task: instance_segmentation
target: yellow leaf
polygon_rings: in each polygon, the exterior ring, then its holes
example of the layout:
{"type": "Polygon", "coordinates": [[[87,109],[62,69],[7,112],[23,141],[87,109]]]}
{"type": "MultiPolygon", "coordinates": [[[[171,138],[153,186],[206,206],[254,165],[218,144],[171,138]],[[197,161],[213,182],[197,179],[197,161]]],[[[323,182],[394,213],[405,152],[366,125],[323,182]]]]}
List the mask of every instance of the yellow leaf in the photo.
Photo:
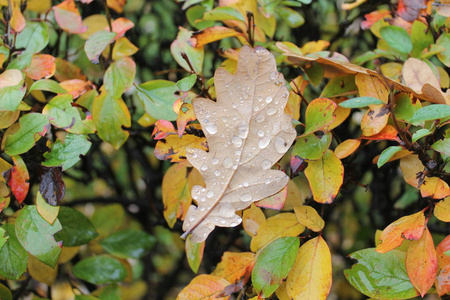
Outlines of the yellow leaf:
{"type": "Polygon", "coordinates": [[[84,19],[83,19],[82,23],[87,29],[86,31],[79,34],[79,36],[83,39],[87,40],[92,34],[98,31],[103,30],[108,26],[108,22],[106,16],[102,14],[95,14],[89,16],[84,19]]]}
{"type": "Polygon", "coordinates": [[[446,197],[450,196],[450,188],[448,184],[444,181],[441,179],[437,177],[427,177],[423,183],[420,187],[420,189],[422,197],[429,197],[435,199],[442,199],[446,197]]]}
{"type": "Polygon", "coordinates": [[[117,39],[113,49],[112,57],[114,61],[115,60],[120,59],[118,58],[128,57],[136,53],[139,49],[138,47],[137,47],[133,44],[125,37],[121,37],[117,39]]]}
{"type": "Polygon", "coordinates": [[[290,180],[287,186],[287,193],[286,200],[282,209],[284,211],[292,211],[296,206],[303,205],[305,200],[312,197],[312,193],[307,179],[303,174],[300,174],[294,178],[290,180]]]}
{"type": "Polygon", "coordinates": [[[217,265],[216,269],[211,274],[225,279],[231,283],[236,283],[240,281],[243,277],[250,277],[251,273],[256,260],[254,253],[248,252],[242,252],[238,253],[230,252],[225,252],[222,257],[221,262],[217,265]]]}
{"type": "Polygon", "coordinates": [[[304,205],[302,206],[298,206],[294,208],[295,213],[298,220],[301,224],[305,226],[311,230],[316,232],[320,232],[323,228],[325,224],[324,220],[322,218],[313,207],[304,205]]]}
{"type": "Polygon", "coordinates": [[[295,263],[286,281],[286,285],[287,293],[292,300],[326,300],[332,284],[332,277],[331,254],[328,246],[321,236],[319,236],[308,241],[303,245],[299,249],[295,263]]]}
{"type": "Polygon", "coordinates": [[[299,235],[305,230],[305,226],[299,223],[295,214],[293,213],[281,213],[267,219],[259,228],[256,235],[252,238],[250,247],[252,252],[255,252],[264,247],[274,240],[281,237],[286,237],[290,236],[294,237],[299,235]]]}
{"type": "Polygon", "coordinates": [[[75,247],[62,247],[62,250],[59,258],[58,259],[58,264],[63,264],[68,262],[79,252],[80,248],[79,246],[75,247]]]}
{"type": "Polygon", "coordinates": [[[425,226],[425,217],[423,211],[420,211],[412,215],[405,216],[395,221],[386,227],[383,231],[380,237],[380,244],[377,244],[376,251],[380,253],[384,253],[394,249],[401,245],[401,244],[404,239],[413,240],[418,240],[422,236],[425,226]]]}
{"type": "Polygon", "coordinates": [[[20,84],[24,78],[23,74],[20,70],[14,69],[7,69],[9,70],[5,70],[1,75],[0,73],[0,88],[8,87],[10,86],[14,86],[20,84]]]}
{"type": "Polygon", "coordinates": [[[244,210],[243,215],[243,220],[242,222],[244,230],[252,237],[256,235],[259,228],[262,223],[265,222],[266,218],[262,210],[254,204],[252,204],[249,209],[244,210]]]}
{"type": "Polygon", "coordinates": [[[364,115],[361,121],[361,126],[362,132],[364,136],[372,136],[381,132],[386,126],[389,119],[390,114],[389,110],[386,105],[379,104],[381,105],[371,105],[368,110],[364,115]]]}
{"type": "Polygon", "coordinates": [[[444,222],[450,222],[450,197],[446,197],[445,199],[437,203],[434,210],[434,215],[440,220],[444,222]]]}
{"type": "Polygon", "coordinates": [[[424,167],[418,157],[418,155],[412,154],[407,156],[400,159],[400,168],[402,172],[404,178],[406,182],[414,187],[419,188],[419,182],[418,173],[424,171],[424,167]]]}
{"type": "Polygon", "coordinates": [[[362,97],[373,97],[378,99],[386,103],[388,102],[389,95],[390,93],[384,82],[381,81],[378,77],[366,74],[358,73],[355,77],[355,82],[358,88],[359,94],[362,97]]]}
{"type": "Polygon", "coordinates": [[[202,47],[207,44],[229,37],[240,36],[243,34],[233,29],[221,26],[212,26],[214,27],[209,27],[199,32],[193,34],[191,42],[193,46],[197,48],[202,47]]]}
{"type": "Polygon", "coordinates": [[[327,150],[323,156],[323,157],[316,161],[311,161],[305,170],[305,174],[308,179],[313,195],[315,201],[321,203],[331,203],[336,196],[343,182],[344,170],[342,163],[331,150],[327,150]]]}
{"type": "Polygon", "coordinates": [[[357,150],[361,143],[361,141],[357,139],[347,139],[338,145],[335,150],[335,154],[337,158],[342,159],[349,156],[357,150]]]}
{"type": "Polygon", "coordinates": [[[245,209],[253,203],[276,193],[285,187],[289,180],[288,176],[282,171],[272,169],[273,165],[288,151],[296,135],[290,116],[284,113],[289,94],[287,88],[283,85],[284,79],[282,74],[277,71],[275,58],[269,51],[259,46],[255,48],[244,46],[240,51],[237,71],[233,76],[223,69],[218,68],[214,77],[217,96],[217,102],[200,98],[193,100],[194,112],[201,125],[208,142],[209,152],[198,149],[189,149],[186,154],[188,160],[202,175],[206,183],[206,187],[196,186],[192,189],[192,198],[197,200],[198,206],[191,206],[186,215],[183,226],[185,232],[182,237],[192,234],[194,242],[204,241],[215,226],[235,227],[243,220],[236,212],[245,209]]]}
{"type": "Polygon", "coordinates": [[[311,41],[304,44],[301,49],[300,49],[303,54],[304,55],[305,55],[316,52],[322,51],[327,48],[330,44],[330,42],[323,40],[320,40],[316,41],[311,41]]]}
{"type": "Polygon", "coordinates": [[[225,300],[230,298],[230,296],[224,297],[217,297],[224,289],[225,287],[229,285],[228,281],[218,276],[212,275],[203,274],[195,277],[178,295],[177,300],[190,300],[194,299],[211,300],[218,300],[220,299],[225,300]]]}
{"type": "Polygon", "coordinates": [[[50,286],[52,286],[55,281],[56,277],[58,273],[58,268],[57,264],[54,269],[45,264],[40,261],[33,256],[29,254],[27,265],[28,271],[31,276],[32,277],[39,282],[45,283],[46,284],[50,286]]]}
{"type": "Polygon", "coordinates": [[[432,237],[427,228],[425,228],[421,238],[418,240],[411,241],[406,254],[406,269],[411,282],[421,295],[423,297],[432,286],[436,276],[438,266],[437,257],[432,237]]]}
{"type": "Polygon", "coordinates": [[[43,198],[39,191],[37,192],[36,201],[37,211],[42,217],[44,219],[51,225],[53,224],[57,217],[59,212],[60,206],[53,206],[47,203],[43,198]]]}
{"type": "Polygon", "coordinates": [[[158,159],[165,160],[171,159],[171,162],[180,162],[186,160],[186,149],[191,148],[195,148],[204,150],[208,150],[206,139],[203,137],[198,137],[194,135],[188,134],[184,134],[180,137],[177,135],[170,135],[161,140],[157,142],[154,152],[154,154],[158,159]]]}

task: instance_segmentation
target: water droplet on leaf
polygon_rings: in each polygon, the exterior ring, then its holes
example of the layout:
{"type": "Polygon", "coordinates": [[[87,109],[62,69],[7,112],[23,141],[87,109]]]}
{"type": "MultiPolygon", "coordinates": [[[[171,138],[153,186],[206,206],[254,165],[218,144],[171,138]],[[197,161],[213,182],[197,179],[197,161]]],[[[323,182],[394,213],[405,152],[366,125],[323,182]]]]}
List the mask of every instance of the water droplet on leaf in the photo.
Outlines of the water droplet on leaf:
{"type": "Polygon", "coordinates": [[[270,139],[267,137],[263,137],[259,140],[258,145],[258,147],[261,149],[263,149],[267,147],[270,142],[270,139]]]}

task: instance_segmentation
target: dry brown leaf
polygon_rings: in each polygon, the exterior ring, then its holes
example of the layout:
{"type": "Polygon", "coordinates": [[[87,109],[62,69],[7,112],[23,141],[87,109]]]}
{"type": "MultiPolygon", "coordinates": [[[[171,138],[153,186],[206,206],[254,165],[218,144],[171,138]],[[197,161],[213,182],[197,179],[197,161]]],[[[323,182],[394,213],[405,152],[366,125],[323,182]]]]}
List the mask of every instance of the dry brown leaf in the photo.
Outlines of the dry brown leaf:
{"type": "Polygon", "coordinates": [[[204,241],[215,226],[228,227],[236,226],[243,220],[235,212],[247,208],[252,203],[274,194],[283,188],[289,180],[284,172],[270,169],[288,150],[296,136],[296,132],[291,123],[291,117],[283,112],[289,96],[282,74],[278,73],[273,55],[262,47],[251,48],[245,45],[240,52],[236,74],[232,75],[222,68],[218,69],[215,74],[215,85],[217,96],[217,103],[207,99],[197,99],[193,101],[194,111],[203,129],[209,145],[209,153],[199,149],[189,149],[186,154],[190,163],[199,170],[205,181],[207,187],[195,186],[191,193],[198,206],[191,206],[186,215],[183,226],[185,232],[182,237],[192,234],[191,240],[197,242],[204,241]]]}

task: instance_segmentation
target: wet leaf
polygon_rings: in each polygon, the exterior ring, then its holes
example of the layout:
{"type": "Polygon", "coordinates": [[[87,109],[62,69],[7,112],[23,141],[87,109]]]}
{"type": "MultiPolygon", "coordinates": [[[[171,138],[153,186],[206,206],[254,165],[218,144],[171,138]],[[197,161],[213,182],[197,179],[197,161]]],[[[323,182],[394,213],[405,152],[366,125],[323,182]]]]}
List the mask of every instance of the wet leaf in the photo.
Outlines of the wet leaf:
{"type": "Polygon", "coordinates": [[[423,297],[432,286],[436,276],[438,266],[436,253],[432,237],[427,228],[425,228],[421,238],[417,240],[412,240],[406,253],[406,269],[411,282],[421,295],[423,297]]]}
{"type": "Polygon", "coordinates": [[[210,299],[225,300],[230,298],[230,296],[222,297],[217,296],[229,285],[228,281],[220,277],[206,274],[198,275],[177,295],[177,300],[200,299],[210,299]]]}
{"type": "Polygon", "coordinates": [[[15,225],[16,234],[19,241],[28,252],[42,262],[51,267],[54,268],[61,252],[61,244],[55,241],[54,234],[62,229],[61,223],[57,220],[51,225],[40,216],[35,205],[29,205],[21,209],[17,217],[15,225]]]}
{"type": "Polygon", "coordinates": [[[407,274],[405,265],[406,255],[405,251],[395,250],[382,254],[378,253],[374,248],[368,248],[352,253],[350,257],[359,261],[350,269],[344,270],[344,274],[352,286],[365,295],[377,299],[407,299],[412,298],[418,295],[407,274]]]}
{"type": "Polygon", "coordinates": [[[37,113],[30,113],[21,117],[19,120],[20,127],[14,133],[8,134],[8,131],[6,132],[2,142],[2,148],[8,155],[12,156],[24,153],[31,149],[38,140],[44,135],[46,131],[46,127],[49,122],[48,119],[45,115],[37,113]]]}
{"type": "Polygon", "coordinates": [[[58,139],[51,147],[51,151],[44,153],[45,160],[42,165],[49,167],[61,166],[63,170],[67,170],[77,163],[81,159],[80,156],[85,155],[89,150],[91,146],[91,142],[87,140],[87,136],[83,135],[78,135],[68,133],[65,137],[64,141],[58,139]]]}
{"type": "Polygon", "coordinates": [[[386,227],[383,231],[379,239],[381,241],[376,248],[376,251],[380,253],[385,253],[400,246],[404,239],[413,240],[417,240],[421,238],[424,231],[425,225],[425,218],[423,210],[411,215],[405,216],[395,221],[386,227]]]}
{"type": "Polygon", "coordinates": [[[60,210],[58,215],[58,219],[62,226],[62,230],[55,234],[55,238],[62,241],[64,247],[72,247],[84,245],[98,236],[98,234],[95,228],[91,222],[84,215],[84,214],[72,208],[63,206],[60,210]]]}
{"type": "Polygon", "coordinates": [[[191,242],[190,240],[190,236],[187,237],[185,244],[185,250],[188,263],[191,269],[194,273],[197,273],[203,257],[205,246],[205,241],[200,243],[191,242]]]}
{"type": "Polygon", "coordinates": [[[298,237],[283,237],[275,240],[268,245],[258,254],[256,262],[252,272],[252,282],[253,286],[260,298],[265,298],[270,297],[281,284],[283,280],[287,277],[295,261],[296,256],[300,243],[298,237]]]}
{"type": "Polygon", "coordinates": [[[105,255],[95,256],[86,258],[77,263],[72,269],[72,273],[77,277],[93,284],[102,284],[122,281],[126,277],[127,273],[125,268],[122,263],[116,259],[112,257],[105,255]]]}
{"type": "Polygon", "coordinates": [[[343,182],[344,170],[342,163],[331,150],[327,150],[323,156],[323,157],[316,161],[311,161],[305,170],[305,174],[308,179],[313,195],[315,201],[321,203],[331,203],[336,196],[343,182]]]}
{"type": "Polygon", "coordinates": [[[74,0],[66,0],[55,6],[53,6],[54,16],[55,14],[55,19],[59,26],[64,30],[70,33],[82,33],[86,31],[88,27],[83,26],[81,16],[75,3],[74,0]]]}
{"type": "Polygon", "coordinates": [[[277,8],[277,12],[279,15],[289,27],[294,28],[298,27],[304,24],[305,21],[302,15],[296,11],[288,7],[284,6],[278,6],[277,8]]]}
{"type": "Polygon", "coordinates": [[[260,226],[256,235],[252,239],[250,247],[253,252],[255,252],[263,248],[275,240],[282,237],[295,237],[302,233],[306,227],[299,223],[297,218],[294,213],[281,213],[269,218],[263,223],[260,226]]]}
{"type": "Polygon", "coordinates": [[[139,230],[128,229],[119,231],[112,234],[100,241],[101,246],[109,253],[116,257],[123,258],[131,258],[138,259],[142,257],[148,253],[156,242],[156,238],[143,231],[139,230]]]}
{"type": "Polygon", "coordinates": [[[114,148],[119,149],[129,136],[129,132],[122,127],[131,127],[131,117],[128,109],[122,98],[114,98],[104,90],[100,95],[96,97],[93,104],[92,117],[100,138],[114,146],[114,148]]]}
{"type": "Polygon", "coordinates": [[[322,231],[323,228],[325,224],[324,220],[322,218],[314,208],[310,206],[302,205],[303,206],[298,206],[294,208],[295,213],[298,220],[301,224],[313,231],[318,232],[322,231]]]}
{"type": "Polygon", "coordinates": [[[0,249],[0,275],[1,275],[9,279],[16,280],[26,271],[28,256],[27,252],[18,241],[15,231],[14,224],[6,223],[1,227],[7,232],[8,238],[5,243],[0,249]]]}
{"type": "Polygon", "coordinates": [[[254,253],[248,252],[242,252],[238,253],[230,252],[224,252],[221,261],[216,268],[212,273],[212,275],[220,276],[226,280],[231,283],[235,283],[239,282],[243,278],[249,278],[255,263],[256,258],[254,253]]]}
{"type": "Polygon", "coordinates": [[[29,183],[29,179],[30,179],[28,170],[25,163],[20,156],[14,156],[12,157],[14,165],[10,170],[6,171],[3,175],[14,196],[19,203],[22,203],[25,199],[28,193],[29,188],[30,184],[29,183]]]}
{"type": "Polygon", "coordinates": [[[55,206],[59,205],[65,194],[65,184],[62,178],[62,172],[61,168],[57,167],[49,167],[51,168],[44,167],[40,167],[39,172],[40,183],[39,186],[39,190],[42,196],[49,205],[55,206]]]}
{"type": "Polygon", "coordinates": [[[229,20],[235,20],[239,21],[246,22],[246,21],[244,17],[239,10],[229,6],[220,6],[222,7],[218,7],[206,12],[203,16],[203,20],[212,20],[216,21],[229,20]]]}
{"type": "Polygon", "coordinates": [[[332,277],[331,254],[327,244],[321,236],[319,236],[308,241],[299,248],[293,268],[286,281],[286,290],[291,299],[320,300],[326,300],[332,284],[332,277]]]}
{"type": "Polygon", "coordinates": [[[162,140],[158,142],[155,148],[154,154],[158,159],[163,160],[171,160],[171,162],[178,162],[185,161],[186,157],[186,149],[197,149],[208,150],[207,142],[205,138],[189,134],[182,134],[181,138],[177,135],[170,135],[166,137],[162,140]]]}
{"type": "Polygon", "coordinates": [[[184,237],[191,232],[193,241],[204,241],[215,226],[230,227],[238,225],[243,219],[234,212],[248,207],[251,203],[265,198],[281,190],[288,183],[288,178],[283,172],[271,169],[272,165],[289,149],[296,135],[289,116],[283,112],[290,92],[282,85],[284,81],[281,74],[277,72],[275,60],[271,53],[261,47],[252,48],[244,46],[241,50],[236,74],[232,75],[223,69],[217,69],[215,76],[215,85],[217,96],[217,102],[204,99],[195,99],[193,103],[196,116],[202,126],[208,142],[209,152],[198,149],[193,149],[187,152],[187,158],[194,167],[199,170],[206,182],[206,187],[196,186],[192,189],[192,197],[200,205],[189,207],[183,226],[185,232],[184,237]],[[264,81],[264,89],[254,87],[264,81]],[[230,102],[226,99],[237,99],[230,102]]]}

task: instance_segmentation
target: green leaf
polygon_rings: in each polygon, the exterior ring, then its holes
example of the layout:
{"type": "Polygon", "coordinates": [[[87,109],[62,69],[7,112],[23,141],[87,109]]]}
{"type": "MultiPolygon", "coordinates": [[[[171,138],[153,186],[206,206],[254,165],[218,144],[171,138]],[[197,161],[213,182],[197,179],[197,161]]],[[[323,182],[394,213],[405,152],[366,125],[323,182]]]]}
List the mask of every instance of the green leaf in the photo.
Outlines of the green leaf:
{"type": "Polygon", "coordinates": [[[40,90],[52,92],[58,94],[63,94],[68,93],[65,89],[60,86],[59,83],[53,80],[47,79],[42,79],[37,81],[32,84],[29,90],[29,93],[35,90],[40,90]]]}
{"type": "Polygon", "coordinates": [[[195,5],[188,8],[185,15],[188,21],[191,26],[196,29],[199,30],[205,29],[205,28],[214,26],[215,21],[202,21],[203,15],[206,11],[206,7],[202,5],[195,5]]]}
{"type": "Polygon", "coordinates": [[[64,142],[59,139],[51,146],[51,151],[44,153],[45,161],[41,164],[48,167],[57,166],[62,166],[63,170],[67,170],[77,163],[80,159],[80,155],[85,155],[91,147],[91,142],[87,140],[87,136],[83,135],[69,134],[65,136],[64,142]]]}
{"type": "Polygon", "coordinates": [[[140,98],[144,105],[146,112],[151,116],[156,119],[161,119],[171,121],[177,120],[177,114],[174,112],[172,107],[174,102],[178,98],[175,94],[178,90],[176,83],[170,81],[162,80],[154,80],[139,85],[137,88],[139,98],[140,98]]]}
{"type": "Polygon", "coordinates": [[[100,300],[122,300],[122,294],[120,289],[118,285],[116,284],[112,284],[110,285],[105,287],[102,291],[100,295],[100,300]]]}
{"type": "Polygon", "coordinates": [[[110,204],[96,209],[91,219],[92,223],[100,235],[104,236],[118,229],[121,225],[125,217],[125,212],[122,206],[118,204],[110,204]]]}
{"type": "Polygon", "coordinates": [[[348,75],[338,76],[331,79],[326,85],[322,91],[320,97],[333,97],[344,96],[357,93],[358,89],[355,82],[355,74],[350,74],[348,75]]]}
{"type": "Polygon", "coordinates": [[[384,102],[376,98],[372,97],[356,97],[358,98],[353,98],[339,103],[339,106],[346,108],[359,108],[366,107],[370,105],[373,105],[384,104],[384,102]]]}
{"type": "Polygon", "coordinates": [[[188,92],[195,84],[197,79],[197,75],[196,74],[192,74],[180,80],[176,83],[177,86],[180,91],[188,92]]]}
{"type": "Polygon", "coordinates": [[[228,6],[222,6],[214,9],[205,13],[203,16],[203,20],[223,21],[224,20],[234,20],[241,21],[245,23],[246,21],[244,17],[240,11],[232,7],[228,6]]]}
{"type": "Polygon", "coordinates": [[[324,71],[322,66],[316,62],[312,62],[312,66],[309,68],[305,69],[305,71],[307,75],[309,80],[314,86],[318,86],[322,81],[324,75],[324,71]]]}
{"type": "Polygon", "coordinates": [[[99,57],[108,45],[113,42],[113,41],[116,36],[116,32],[111,32],[107,30],[100,30],[90,35],[86,42],[84,46],[85,51],[87,56],[90,61],[96,64],[99,62],[99,57]]]}
{"type": "Polygon", "coordinates": [[[75,276],[90,283],[95,284],[102,284],[121,281],[127,276],[127,272],[124,266],[118,260],[106,255],[99,256],[95,256],[86,258],[79,262],[73,267],[72,272],[75,276]]]}
{"type": "MultiPolygon", "coordinates": [[[[189,64],[182,58],[181,53],[185,53],[189,59],[194,70],[198,74],[202,74],[204,55],[204,47],[196,48],[191,45],[190,40],[193,32],[186,29],[182,27],[179,27],[179,32],[175,41],[171,43],[170,50],[172,55],[176,62],[184,69],[189,72],[191,71],[189,64]]],[[[160,117],[156,119],[161,119],[160,117]]]]}
{"type": "Polygon", "coordinates": [[[317,98],[309,103],[306,110],[305,115],[305,130],[304,135],[321,130],[325,127],[332,123],[335,119],[334,111],[336,110],[337,106],[335,102],[329,99],[325,98],[317,98]]]}
{"type": "Polygon", "coordinates": [[[27,21],[26,26],[17,36],[15,46],[17,50],[21,48],[25,49],[22,53],[22,55],[26,55],[33,54],[39,52],[44,49],[47,45],[49,41],[48,26],[44,21],[40,22],[33,22],[27,21]]]}
{"type": "Polygon", "coordinates": [[[13,299],[11,291],[10,291],[7,287],[0,283],[0,299],[5,300],[11,300],[13,299]]]}
{"type": "Polygon", "coordinates": [[[402,150],[403,148],[400,146],[393,146],[386,148],[380,155],[377,164],[378,168],[379,168],[385,164],[394,154],[402,150]]]}
{"type": "Polygon", "coordinates": [[[413,116],[410,121],[412,123],[418,123],[431,120],[434,120],[446,118],[450,116],[450,105],[442,104],[432,104],[417,110],[413,116]]]}
{"type": "Polygon", "coordinates": [[[147,254],[154,245],[156,243],[156,239],[152,236],[143,231],[137,230],[128,229],[113,233],[101,241],[100,243],[105,250],[109,253],[115,256],[122,258],[133,258],[138,259],[147,254]]]}
{"type": "Polygon", "coordinates": [[[450,33],[443,32],[436,41],[436,46],[441,46],[444,50],[445,51],[438,52],[437,55],[438,58],[445,66],[450,67],[450,33]]]}
{"type": "Polygon", "coordinates": [[[89,295],[75,295],[75,300],[95,300],[99,299],[99,298],[89,295]]]}
{"type": "Polygon", "coordinates": [[[417,296],[418,293],[413,286],[408,277],[405,266],[406,252],[395,249],[383,254],[376,252],[374,248],[369,248],[352,253],[350,257],[359,261],[349,269],[343,271],[349,283],[359,291],[369,297],[377,299],[408,299],[417,296]]]}
{"type": "Polygon", "coordinates": [[[8,239],[5,243],[0,249],[0,275],[1,275],[9,279],[16,280],[25,272],[27,265],[28,258],[28,254],[19,242],[16,235],[15,231],[14,224],[5,223],[2,228],[7,232],[8,239]]]}
{"type": "Polygon", "coordinates": [[[1,227],[0,228],[0,249],[1,249],[8,239],[7,235],[6,237],[5,235],[6,231],[1,227]]]}
{"type": "Polygon", "coordinates": [[[5,142],[3,149],[8,155],[12,156],[24,153],[31,149],[34,145],[42,136],[46,131],[46,126],[49,122],[48,118],[44,115],[39,113],[28,113],[19,119],[20,128],[14,133],[5,135],[5,142]]]}
{"type": "Polygon", "coordinates": [[[117,60],[110,65],[106,71],[104,77],[104,85],[108,94],[110,94],[112,98],[120,98],[124,92],[128,90],[132,85],[135,77],[136,69],[136,65],[132,58],[125,57],[117,60]]]}
{"type": "Polygon", "coordinates": [[[409,35],[405,29],[397,26],[388,26],[381,28],[380,33],[382,37],[388,44],[391,48],[401,53],[406,54],[410,53],[413,48],[413,44],[409,35]]]}
{"type": "Polygon", "coordinates": [[[205,246],[205,241],[204,241],[200,243],[192,242],[191,239],[191,235],[189,235],[186,240],[185,243],[186,258],[187,258],[189,266],[194,273],[197,273],[202,260],[205,246]]]}
{"type": "Polygon", "coordinates": [[[302,136],[298,138],[295,144],[292,152],[292,156],[298,155],[301,158],[309,160],[317,160],[321,158],[326,151],[330,145],[332,140],[332,134],[328,132],[321,136],[319,135],[315,135],[314,133],[302,136]]]}
{"type": "Polygon", "coordinates": [[[428,30],[426,25],[419,21],[417,20],[413,22],[411,30],[411,38],[413,46],[412,53],[411,51],[411,56],[420,59],[421,52],[425,49],[429,47],[430,45],[434,44],[434,39],[432,34],[430,30],[428,30]]]}
{"type": "Polygon", "coordinates": [[[26,89],[23,85],[23,79],[18,85],[12,86],[4,87],[0,89],[0,111],[15,111],[18,107],[24,96],[26,92],[26,89]]]}
{"type": "Polygon", "coordinates": [[[280,17],[284,20],[289,27],[294,28],[298,27],[304,24],[305,22],[303,16],[296,11],[290,8],[283,6],[278,6],[277,8],[277,12],[280,17]]]}
{"type": "Polygon", "coordinates": [[[421,138],[428,135],[432,133],[427,129],[421,129],[413,133],[412,138],[412,142],[414,143],[421,138]]]}
{"type": "Polygon", "coordinates": [[[62,229],[61,222],[57,220],[51,225],[44,219],[40,216],[35,205],[27,205],[19,213],[16,220],[15,227],[17,238],[24,248],[32,255],[42,262],[53,268],[55,267],[61,252],[61,244],[55,241],[54,234],[62,229]]]}
{"type": "Polygon", "coordinates": [[[431,145],[431,148],[439,152],[448,156],[450,156],[450,138],[446,138],[442,140],[438,140],[438,141],[431,145]]]}
{"type": "Polygon", "coordinates": [[[421,108],[421,103],[420,101],[416,101],[415,103],[412,102],[412,98],[409,94],[405,93],[400,93],[395,96],[395,105],[394,112],[396,119],[405,122],[409,123],[411,119],[415,112],[421,108]]]}
{"type": "Polygon", "coordinates": [[[280,286],[282,282],[288,275],[295,261],[298,250],[300,245],[299,238],[295,237],[284,237],[275,240],[265,247],[259,254],[252,272],[252,280],[253,286],[259,296],[258,298],[266,298],[271,296],[276,289],[280,286]]]}
{"type": "Polygon", "coordinates": [[[92,115],[99,137],[106,142],[114,146],[114,148],[119,149],[127,139],[130,133],[121,127],[131,127],[131,117],[127,106],[121,98],[114,99],[107,92],[103,91],[100,95],[95,98],[93,105],[92,115]]]}
{"type": "Polygon", "coordinates": [[[72,247],[84,245],[98,236],[98,234],[95,228],[91,222],[80,212],[72,208],[63,206],[60,210],[58,215],[58,219],[62,226],[62,230],[55,234],[55,238],[62,241],[64,247],[72,247]]]}

